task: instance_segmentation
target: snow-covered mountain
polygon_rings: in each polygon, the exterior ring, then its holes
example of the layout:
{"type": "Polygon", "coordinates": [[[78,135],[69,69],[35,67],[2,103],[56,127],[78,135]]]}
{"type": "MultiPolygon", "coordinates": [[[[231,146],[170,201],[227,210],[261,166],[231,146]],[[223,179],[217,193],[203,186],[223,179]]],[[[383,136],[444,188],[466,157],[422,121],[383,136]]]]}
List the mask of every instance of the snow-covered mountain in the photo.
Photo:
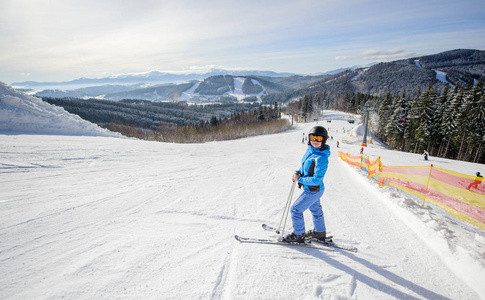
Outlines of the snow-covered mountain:
{"type": "Polygon", "coordinates": [[[244,76],[251,75],[275,77],[285,77],[295,75],[291,73],[279,73],[271,71],[241,70],[212,69],[204,73],[172,73],[156,71],[152,71],[140,73],[131,73],[119,74],[102,78],[81,78],[69,81],[61,82],[38,82],[34,81],[16,82],[10,84],[12,87],[20,89],[33,89],[37,90],[54,89],[69,90],[95,86],[110,85],[156,84],[185,82],[193,80],[202,80],[208,77],[220,75],[244,76]]]}
{"type": "MultiPolygon", "coordinates": [[[[195,103],[217,101],[222,97],[226,97],[225,101],[242,101],[246,98],[251,97],[256,99],[256,101],[261,101],[261,96],[271,93],[283,92],[292,89],[274,81],[279,80],[285,80],[272,77],[246,76],[222,75],[216,75],[200,80],[193,80],[189,82],[153,85],[141,84],[127,86],[119,85],[109,85],[83,88],[72,90],[54,90],[50,89],[35,93],[34,96],[43,97],[62,98],[66,97],[85,98],[95,98],[118,101],[124,99],[139,99],[153,101],[185,101],[195,103]]],[[[323,76],[311,76],[308,78],[302,77],[292,80],[301,82],[301,87],[311,80],[315,81],[323,76]]]]}
{"type": "Polygon", "coordinates": [[[421,90],[425,90],[430,86],[440,92],[447,87],[458,85],[463,86],[485,80],[485,51],[477,50],[458,49],[430,55],[376,64],[363,68],[349,69],[321,80],[290,95],[287,99],[309,95],[327,94],[331,99],[343,94],[359,93],[382,96],[388,93],[394,95],[402,95],[404,91],[407,96],[417,96],[421,90]]]}
{"type": "Polygon", "coordinates": [[[30,96],[15,90],[4,83],[0,82],[0,132],[4,133],[15,134],[21,133],[28,134],[53,134],[76,135],[103,136],[121,136],[82,119],[79,116],[68,113],[63,108],[54,106],[47,103],[38,98],[30,96]]]}

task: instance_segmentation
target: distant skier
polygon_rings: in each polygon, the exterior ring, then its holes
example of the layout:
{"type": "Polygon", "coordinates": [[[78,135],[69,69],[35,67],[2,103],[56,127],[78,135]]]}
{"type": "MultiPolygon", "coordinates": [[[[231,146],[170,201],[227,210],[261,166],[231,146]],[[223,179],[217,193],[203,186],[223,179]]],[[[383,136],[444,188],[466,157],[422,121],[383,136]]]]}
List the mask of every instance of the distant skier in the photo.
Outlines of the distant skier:
{"type": "Polygon", "coordinates": [[[364,150],[364,147],[361,147],[360,154],[363,154],[364,150]]]}
{"type": "Polygon", "coordinates": [[[425,160],[428,161],[429,153],[425,150],[423,154],[425,160]]]}
{"type": "Polygon", "coordinates": [[[328,136],[327,130],[321,126],[316,126],[311,129],[308,136],[309,140],[307,150],[303,156],[301,162],[301,167],[292,177],[293,182],[298,182],[299,188],[303,187],[303,191],[291,208],[291,213],[294,232],[281,238],[282,241],[303,243],[306,237],[325,241],[326,235],[326,229],[324,220],[324,216],[320,200],[324,192],[324,186],[323,179],[328,167],[328,159],[330,155],[330,148],[326,143],[328,136]],[[305,233],[305,226],[303,212],[309,209],[313,217],[314,229],[305,233]]]}
{"type": "Polygon", "coordinates": [[[339,148],[339,141],[337,141],[337,148],[339,148]]]}
{"type": "Polygon", "coordinates": [[[473,188],[478,189],[478,185],[481,184],[483,176],[479,173],[481,172],[477,172],[476,175],[476,177],[474,181],[470,183],[470,184],[467,188],[467,190],[470,190],[473,186],[473,188]]]}

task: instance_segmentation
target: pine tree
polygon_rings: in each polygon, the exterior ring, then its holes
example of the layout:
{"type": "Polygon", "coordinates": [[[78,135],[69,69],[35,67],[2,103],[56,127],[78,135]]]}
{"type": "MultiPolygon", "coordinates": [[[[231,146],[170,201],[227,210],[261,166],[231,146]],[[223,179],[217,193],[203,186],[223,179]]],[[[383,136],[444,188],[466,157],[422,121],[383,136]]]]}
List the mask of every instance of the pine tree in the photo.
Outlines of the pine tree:
{"type": "Polygon", "coordinates": [[[418,144],[415,137],[415,133],[419,125],[419,123],[416,112],[418,103],[418,98],[413,98],[408,101],[409,105],[408,119],[406,129],[405,127],[404,133],[405,147],[406,151],[411,151],[412,148],[415,153],[416,152],[416,148],[418,144]]]}
{"type": "Polygon", "coordinates": [[[302,112],[303,115],[306,119],[307,117],[311,118],[313,113],[313,99],[311,95],[305,95],[303,99],[302,112]]]}
{"type": "Polygon", "coordinates": [[[386,96],[382,99],[381,100],[378,107],[378,119],[379,117],[377,133],[378,137],[385,141],[387,141],[386,134],[386,128],[389,122],[390,117],[393,112],[392,107],[393,99],[392,95],[388,92],[386,96]]]}
{"type": "Polygon", "coordinates": [[[477,128],[476,137],[478,145],[478,150],[477,148],[476,154],[473,161],[477,163],[480,161],[484,142],[485,142],[485,94],[483,88],[483,82],[480,80],[477,84],[477,86],[481,95],[479,98],[476,108],[476,123],[477,121],[476,128],[477,128]]]}
{"type": "Polygon", "coordinates": [[[419,114],[419,126],[416,131],[415,134],[416,139],[422,144],[420,149],[426,149],[430,152],[432,152],[434,144],[433,138],[437,131],[436,120],[435,111],[436,113],[436,102],[437,96],[436,89],[435,91],[430,84],[427,91],[421,94],[419,98],[417,107],[419,114]]]}
{"type": "Polygon", "coordinates": [[[440,157],[446,144],[445,136],[445,132],[443,130],[443,124],[446,112],[450,104],[449,95],[450,97],[449,86],[447,85],[439,98],[438,107],[439,122],[437,130],[437,135],[438,133],[437,140],[436,138],[439,148],[437,154],[440,157]]]}
{"type": "Polygon", "coordinates": [[[467,89],[463,101],[461,119],[462,139],[460,145],[460,150],[458,155],[458,159],[467,160],[478,157],[485,132],[484,128],[485,124],[483,121],[484,117],[483,97],[484,97],[482,81],[479,81],[476,85],[467,89]],[[473,156],[474,151],[476,154],[473,156]]]}
{"type": "Polygon", "coordinates": [[[405,94],[394,98],[393,108],[393,112],[389,120],[388,124],[386,128],[386,133],[391,144],[393,148],[400,149],[404,149],[403,138],[404,132],[406,125],[406,121],[408,113],[409,107],[405,94]]]}
{"type": "Polygon", "coordinates": [[[462,103],[463,96],[462,91],[460,91],[459,85],[456,85],[451,93],[447,93],[447,99],[445,103],[443,103],[443,114],[441,122],[440,130],[440,134],[442,137],[443,145],[441,153],[441,157],[447,157],[450,147],[452,144],[453,138],[456,134],[457,126],[457,121],[462,103]]]}

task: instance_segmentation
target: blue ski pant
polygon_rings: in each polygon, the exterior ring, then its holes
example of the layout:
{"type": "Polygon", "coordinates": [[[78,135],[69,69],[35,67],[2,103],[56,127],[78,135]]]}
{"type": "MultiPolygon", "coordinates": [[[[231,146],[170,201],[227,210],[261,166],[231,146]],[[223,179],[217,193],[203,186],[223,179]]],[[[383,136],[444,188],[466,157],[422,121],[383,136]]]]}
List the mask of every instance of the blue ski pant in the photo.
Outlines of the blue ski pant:
{"type": "Polygon", "coordinates": [[[305,233],[305,226],[303,212],[308,208],[312,214],[314,226],[315,231],[320,232],[326,231],[323,212],[322,207],[320,201],[321,196],[323,195],[323,191],[318,192],[304,191],[302,193],[294,203],[291,208],[291,214],[293,223],[294,233],[298,235],[305,233]]]}

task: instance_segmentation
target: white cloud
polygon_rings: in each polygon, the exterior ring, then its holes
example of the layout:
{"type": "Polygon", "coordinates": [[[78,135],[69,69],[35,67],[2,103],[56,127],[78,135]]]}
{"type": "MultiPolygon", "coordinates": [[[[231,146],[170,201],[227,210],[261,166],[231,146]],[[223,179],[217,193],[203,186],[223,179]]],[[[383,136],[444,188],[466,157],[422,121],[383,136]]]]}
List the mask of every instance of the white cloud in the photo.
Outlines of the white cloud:
{"type": "Polygon", "coordinates": [[[420,56],[416,53],[412,52],[407,52],[401,49],[385,50],[379,50],[369,49],[371,50],[366,50],[360,53],[355,55],[341,56],[336,56],[334,59],[338,61],[364,60],[369,61],[375,61],[380,62],[389,61],[403,59],[415,56],[420,56]]]}
{"type": "Polygon", "coordinates": [[[347,61],[351,60],[356,59],[356,56],[336,56],[334,59],[338,61],[347,61]]]}
{"type": "Polygon", "coordinates": [[[387,61],[401,59],[410,57],[418,55],[415,53],[410,52],[406,52],[403,50],[368,50],[363,52],[362,51],[361,56],[366,60],[370,60],[370,61],[374,60],[381,61],[387,61]]]}

